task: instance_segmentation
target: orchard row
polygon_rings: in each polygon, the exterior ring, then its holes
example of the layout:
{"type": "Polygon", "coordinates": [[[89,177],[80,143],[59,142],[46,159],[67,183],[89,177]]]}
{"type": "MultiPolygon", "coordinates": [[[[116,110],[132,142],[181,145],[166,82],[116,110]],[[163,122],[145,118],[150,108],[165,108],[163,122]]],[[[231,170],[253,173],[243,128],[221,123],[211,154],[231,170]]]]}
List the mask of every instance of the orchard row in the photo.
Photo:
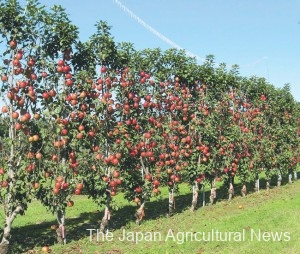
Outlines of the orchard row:
{"type": "MultiPolygon", "coordinates": [[[[0,167],[1,187],[0,198],[5,210],[6,222],[1,246],[7,245],[13,220],[19,214],[24,214],[32,198],[36,198],[57,216],[59,241],[65,241],[65,207],[74,205],[71,196],[81,194],[83,190],[100,206],[105,208],[100,227],[104,231],[110,219],[110,213],[114,206],[113,197],[122,191],[126,199],[135,202],[139,207],[136,214],[138,224],[143,218],[146,203],[151,197],[160,195],[160,186],[169,186],[168,213],[173,214],[174,196],[182,182],[189,183],[193,192],[191,196],[192,209],[197,208],[198,192],[203,185],[211,186],[210,203],[216,200],[216,181],[225,181],[230,199],[234,192],[234,176],[238,177],[243,183],[242,194],[247,194],[246,184],[257,179],[261,171],[265,173],[268,183],[274,174],[280,183],[282,177],[293,174],[299,161],[299,105],[293,99],[287,85],[282,89],[276,89],[262,78],[247,78],[239,76],[236,66],[228,72],[225,65],[214,66],[213,57],[208,57],[204,65],[199,65],[182,51],[170,50],[162,52],[158,49],[137,51],[129,44],[123,43],[116,45],[109,33],[109,28],[105,22],[97,23],[97,32],[85,43],[77,41],[77,30],[73,27],[61,9],[55,9],[48,17],[48,23],[40,16],[38,29],[29,20],[33,17],[23,17],[28,29],[10,30],[8,21],[4,30],[8,39],[1,69],[1,96],[3,103],[1,114],[1,150],[0,167]],[[70,33],[59,33],[64,30],[70,33]]],[[[26,10],[32,11],[43,7],[30,3],[26,10]]],[[[2,6],[2,13],[12,10],[2,6]]]]}

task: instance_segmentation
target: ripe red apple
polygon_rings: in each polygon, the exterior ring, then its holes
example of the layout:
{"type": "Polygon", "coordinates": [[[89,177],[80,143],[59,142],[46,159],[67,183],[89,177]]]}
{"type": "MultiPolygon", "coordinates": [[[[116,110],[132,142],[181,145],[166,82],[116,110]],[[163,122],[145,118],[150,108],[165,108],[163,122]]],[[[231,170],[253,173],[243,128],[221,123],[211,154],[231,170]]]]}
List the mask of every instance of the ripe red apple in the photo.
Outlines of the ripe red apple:
{"type": "Polygon", "coordinates": [[[53,90],[51,90],[48,92],[51,97],[55,97],[56,95],[56,91],[52,89],[53,90]]]}
{"type": "Polygon", "coordinates": [[[113,165],[118,165],[119,164],[119,160],[117,158],[113,158],[111,162],[113,165]]]}
{"type": "Polygon", "coordinates": [[[74,201],[70,200],[69,200],[67,204],[68,207],[73,207],[74,205],[74,201]]]}
{"type": "Polygon", "coordinates": [[[150,101],[151,100],[151,96],[150,95],[146,95],[145,98],[146,101],[150,101]]]}
{"type": "Polygon", "coordinates": [[[43,71],[41,74],[42,77],[45,78],[47,77],[47,72],[43,71]]]}
{"type": "Polygon", "coordinates": [[[59,176],[56,178],[56,182],[62,183],[64,181],[64,177],[63,176],[59,176]]]}
{"type": "Polygon", "coordinates": [[[61,131],[61,135],[65,136],[66,135],[68,134],[68,130],[66,129],[62,129],[61,131]]]}
{"type": "Polygon", "coordinates": [[[197,177],[196,180],[199,184],[200,183],[202,182],[204,178],[200,176],[201,177],[197,177]]]}
{"type": "Polygon", "coordinates": [[[95,136],[95,132],[93,131],[89,131],[88,134],[89,137],[94,138],[95,136]]]}
{"type": "Polygon", "coordinates": [[[100,73],[105,73],[107,70],[108,69],[104,66],[102,66],[100,70],[102,72],[100,73]]]}
{"type": "Polygon", "coordinates": [[[37,75],[35,73],[31,73],[30,75],[30,79],[33,80],[37,80],[37,75]]]}
{"type": "Polygon", "coordinates": [[[48,92],[44,92],[43,91],[42,96],[45,100],[48,100],[50,96],[48,92]]]}
{"type": "Polygon", "coordinates": [[[151,134],[149,132],[145,132],[147,133],[144,133],[144,137],[148,139],[151,138],[151,134]]]}
{"type": "Polygon", "coordinates": [[[58,156],[56,155],[52,155],[52,158],[51,156],[52,161],[56,161],[54,162],[58,161],[58,156]]]}
{"type": "Polygon", "coordinates": [[[65,78],[67,79],[71,79],[73,77],[71,73],[66,73],[65,78]]]}
{"type": "Polygon", "coordinates": [[[17,41],[15,40],[11,40],[9,43],[10,47],[13,49],[15,49],[17,46],[17,41]]]}
{"type": "Polygon", "coordinates": [[[62,185],[62,183],[60,182],[56,182],[55,184],[55,188],[60,189],[61,189],[62,185]]]}
{"type": "Polygon", "coordinates": [[[142,192],[142,188],[139,186],[135,188],[135,190],[137,193],[141,193],[142,192]]]}
{"type": "Polygon", "coordinates": [[[85,128],[85,126],[83,125],[79,125],[78,128],[79,131],[83,131],[85,128]]]}
{"type": "Polygon", "coordinates": [[[116,178],[118,178],[120,176],[120,172],[116,170],[113,172],[113,177],[116,178]]]}
{"type": "Polygon", "coordinates": [[[55,187],[53,190],[53,194],[56,195],[58,195],[60,192],[60,188],[55,187]]]}
{"type": "Polygon", "coordinates": [[[13,100],[14,96],[14,92],[10,91],[9,91],[6,96],[7,96],[8,99],[13,100]]]}
{"type": "Polygon", "coordinates": [[[105,176],[102,178],[104,182],[108,182],[109,181],[109,177],[107,176],[105,176]]]}
{"type": "Polygon", "coordinates": [[[67,79],[65,82],[66,85],[70,87],[71,86],[73,85],[73,80],[71,79],[67,79]]]}
{"type": "Polygon", "coordinates": [[[76,187],[77,189],[82,190],[84,186],[83,187],[83,183],[78,183],[76,187]]]}
{"type": "Polygon", "coordinates": [[[67,74],[68,73],[71,71],[71,67],[69,65],[65,65],[64,67],[63,65],[63,72],[67,74]]]}
{"type": "Polygon", "coordinates": [[[160,182],[156,179],[153,181],[153,185],[157,187],[158,185],[159,187],[160,182]]]}
{"type": "Polygon", "coordinates": [[[111,181],[110,179],[109,184],[111,187],[115,187],[117,185],[116,181],[112,180],[111,181]]]}
{"type": "Polygon", "coordinates": [[[57,64],[57,65],[61,67],[65,65],[65,64],[64,60],[60,59],[57,64]]]}
{"type": "Polygon", "coordinates": [[[8,111],[8,107],[6,106],[2,106],[2,110],[1,108],[2,113],[7,113],[8,111]]]}
{"type": "Polygon", "coordinates": [[[31,67],[35,65],[35,63],[34,59],[30,58],[27,63],[29,67],[30,65],[31,67]]]}
{"type": "Polygon", "coordinates": [[[141,200],[137,197],[135,197],[133,201],[133,202],[138,204],[140,201],[141,200]]]}
{"type": "Polygon", "coordinates": [[[69,185],[66,181],[65,183],[63,183],[62,187],[65,191],[69,186],[69,185]]]}
{"type": "Polygon", "coordinates": [[[83,134],[82,133],[78,133],[76,137],[78,138],[76,139],[82,139],[83,138],[83,134]]]}
{"type": "Polygon", "coordinates": [[[7,82],[8,80],[8,76],[7,75],[3,75],[1,78],[2,83],[3,82],[7,82]]]}
{"type": "Polygon", "coordinates": [[[145,179],[149,181],[152,181],[152,177],[151,174],[146,174],[145,179]]]}
{"type": "Polygon", "coordinates": [[[15,56],[16,59],[21,60],[23,57],[23,52],[21,51],[19,51],[15,56]]]}

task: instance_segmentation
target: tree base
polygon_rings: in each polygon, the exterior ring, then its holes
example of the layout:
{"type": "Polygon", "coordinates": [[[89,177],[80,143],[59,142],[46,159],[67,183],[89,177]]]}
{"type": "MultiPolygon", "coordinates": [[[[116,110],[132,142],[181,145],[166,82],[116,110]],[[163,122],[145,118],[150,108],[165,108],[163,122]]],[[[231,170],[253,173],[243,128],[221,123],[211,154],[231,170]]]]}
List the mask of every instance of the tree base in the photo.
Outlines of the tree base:
{"type": "Polygon", "coordinates": [[[99,231],[103,233],[105,233],[108,227],[108,223],[109,221],[107,219],[103,218],[100,224],[99,231]]]}
{"type": "Polygon", "coordinates": [[[9,250],[9,242],[8,241],[4,241],[0,243],[0,254],[8,254],[9,250]]]}
{"type": "Polygon", "coordinates": [[[65,233],[66,235],[65,229],[62,228],[64,227],[59,227],[56,229],[57,237],[57,243],[60,244],[65,244],[66,242],[65,237],[65,233]]]}
{"type": "Polygon", "coordinates": [[[197,203],[196,201],[195,201],[193,201],[190,209],[193,213],[196,209],[197,203]]]}
{"type": "Polygon", "coordinates": [[[212,194],[210,197],[209,207],[210,206],[212,205],[215,204],[215,198],[212,194]]]}
{"type": "Polygon", "coordinates": [[[142,221],[144,216],[145,216],[144,207],[143,209],[142,207],[138,209],[135,214],[136,220],[136,224],[139,225],[140,225],[142,221]]]}
{"type": "Polygon", "coordinates": [[[172,205],[172,207],[170,206],[167,213],[167,217],[170,217],[174,215],[174,210],[172,205]]]}
{"type": "Polygon", "coordinates": [[[243,198],[244,197],[247,195],[247,188],[245,184],[244,184],[241,190],[241,194],[243,198]]]}

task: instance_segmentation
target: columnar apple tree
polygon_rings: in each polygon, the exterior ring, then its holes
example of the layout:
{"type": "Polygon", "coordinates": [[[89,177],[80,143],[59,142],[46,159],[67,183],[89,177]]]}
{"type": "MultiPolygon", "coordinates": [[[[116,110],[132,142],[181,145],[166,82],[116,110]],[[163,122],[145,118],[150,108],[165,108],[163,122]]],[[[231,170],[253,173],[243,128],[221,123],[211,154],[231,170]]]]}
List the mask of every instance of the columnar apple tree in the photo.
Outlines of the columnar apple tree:
{"type": "Polygon", "coordinates": [[[110,35],[110,27],[104,22],[101,21],[96,24],[97,29],[96,33],[92,35],[88,41],[84,43],[78,43],[74,55],[74,69],[82,73],[89,82],[83,82],[80,89],[82,90],[79,97],[93,97],[94,100],[85,103],[88,109],[79,126],[80,138],[84,139],[87,147],[90,147],[90,152],[93,156],[85,156],[86,165],[83,169],[83,181],[88,194],[100,207],[105,206],[104,213],[100,225],[100,230],[103,231],[108,227],[112,209],[114,205],[113,198],[118,192],[118,188],[122,183],[123,167],[126,157],[124,154],[124,146],[128,135],[124,126],[120,120],[122,113],[123,106],[117,100],[119,85],[119,78],[127,71],[119,68],[117,60],[117,52],[115,43],[110,35]]]}
{"type": "MultiPolygon", "coordinates": [[[[48,12],[35,1],[27,1],[25,9],[16,1],[2,1],[0,6],[1,10],[1,34],[2,38],[1,45],[2,52],[1,57],[3,64],[1,68],[1,99],[4,104],[2,108],[2,116],[6,131],[2,140],[3,151],[1,161],[3,170],[2,179],[1,203],[3,204],[5,215],[5,224],[0,249],[1,253],[7,253],[11,231],[11,226],[16,216],[25,212],[34,192],[40,188],[40,181],[41,172],[45,171],[43,157],[47,157],[50,150],[46,150],[49,145],[48,140],[53,145],[51,132],[47,132],[44,125],[40,123],[45,116],[54,117],[49,110],[44,116],[44,100],[54,101],[58,80],[55,76],[55,69],[54,60],[60,52],[66,52],[74,41],[77,35],[77,28],[70,25],[62,8],[56,6],[48,12]],[[47,82],[47,77],[50,72],[51,79],[47,82]]],[[[51,204],[57,206],[57,201],[51,204]]]]}

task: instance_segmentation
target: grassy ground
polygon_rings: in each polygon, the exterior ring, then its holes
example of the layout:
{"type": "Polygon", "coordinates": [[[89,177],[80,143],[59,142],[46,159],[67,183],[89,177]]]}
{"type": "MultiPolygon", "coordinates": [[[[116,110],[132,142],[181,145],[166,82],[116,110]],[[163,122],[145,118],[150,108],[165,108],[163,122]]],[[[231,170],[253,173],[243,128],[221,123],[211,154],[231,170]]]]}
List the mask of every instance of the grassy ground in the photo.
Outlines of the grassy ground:
{"type": "MultiPolygon", "coordinates": [[[[140,226],[134,224],[135,205],[123,200],[121,196],[116,197],[121,207],[118,211],[113,212],[110,227],[110,231],[107,236],[99,235],[98,242],[94,230],[90,240],[90,229],[96,229],[98,221],[102,216],[102,211],[98,211],[96,206],[84,196],[78,196],[74,198],[75,206],[67,209],[67,226],[68,244],[64,246],[55,244],[55,231],[51,229],[51,225],[56,224],[55,218],[49,213],[35,200],[25,216],[17,218],[14,224],[13,232],[14,253],[40,253],[42,246],[49,245],[52,253],[119,253],[171,254],[184,253],[275,253],[300,253],[300,223],[299,219],[300,203],[300,180],[294,183],[272,188],[269,192],[262,190],[258,193],[252,193],[244,198],[237,196],[229,202],[219,195],[219,199],[216,205],[202,207],[202,192],[198,208],[194,213],[189,210],[191,202],[191,193],[189,187],[182,185],[180,194],[176,199],[176,214],[169,218],[164,217],[168,203],[168,199],[154,200],[146,204],[146,218],[140,226]],[[124,231],[126,236],[123,241],[124,231]]],[[[167,197],[165,188],[162,193],[167,197]]]]}

